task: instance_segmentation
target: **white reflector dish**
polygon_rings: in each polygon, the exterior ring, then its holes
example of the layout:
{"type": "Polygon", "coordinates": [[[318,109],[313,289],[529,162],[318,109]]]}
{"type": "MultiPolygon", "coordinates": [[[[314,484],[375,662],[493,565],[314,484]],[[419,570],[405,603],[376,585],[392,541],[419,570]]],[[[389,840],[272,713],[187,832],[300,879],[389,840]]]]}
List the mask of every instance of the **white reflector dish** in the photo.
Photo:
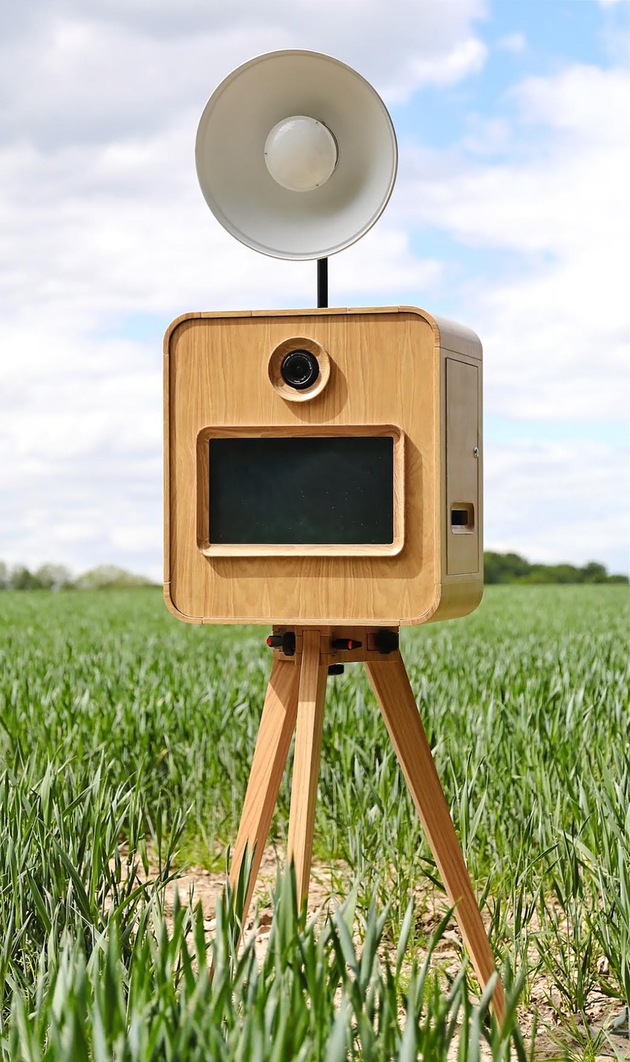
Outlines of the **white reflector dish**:
{"type": "Polygon", "coordinates": [[[206,202],[220,223],[240,242],[271,257],[295,260],[325,258],[353,244],[373,226],[388,203],[397,175],[397,145],[393,125],[383,101],[366,80],[348,66],[331,57],[310,51],[290,50],[264,54],[237,68],[217,87],[202,113],[196,140],[197,175],[206,202]],[[287,119],[312,119],[325,128],[308,130],[308,122],[292,128],[287,119]],[[277,135],[269,137],[278,126],[292,137],[288,150],[277,135]],[[299,136],[304,137],[304,165],[290,153],[299,149],[299,136]],[[264,156],[270,144],[274,158],[264,156]]]}

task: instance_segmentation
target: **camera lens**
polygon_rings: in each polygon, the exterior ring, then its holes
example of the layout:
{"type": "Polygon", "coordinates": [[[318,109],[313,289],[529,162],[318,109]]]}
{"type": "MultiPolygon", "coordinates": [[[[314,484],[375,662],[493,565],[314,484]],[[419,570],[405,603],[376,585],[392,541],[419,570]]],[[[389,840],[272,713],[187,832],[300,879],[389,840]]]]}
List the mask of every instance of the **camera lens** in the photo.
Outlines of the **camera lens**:
{"type": "Polygon", "coordinates": [[[319,366],[317,358],[310,352],[303,350],[295,350],[288,353],[284,358],[281,364],[281,375],[286,384],[297,390],[303,390],[311,386],[317,379],[319,375],[319,366]]]}

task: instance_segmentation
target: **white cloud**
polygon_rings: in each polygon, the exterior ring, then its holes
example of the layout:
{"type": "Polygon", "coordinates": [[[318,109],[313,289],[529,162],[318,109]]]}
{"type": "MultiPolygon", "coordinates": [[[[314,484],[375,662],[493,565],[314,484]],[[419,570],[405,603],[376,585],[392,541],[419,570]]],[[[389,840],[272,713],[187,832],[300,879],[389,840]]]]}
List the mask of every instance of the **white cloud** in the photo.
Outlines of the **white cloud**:
{"type": "MultiPolygon", "coordinates": [[[[622,132],[627,130],[624,118],[628,114],[627,71],[620,69],[603,70],[594,66],[572,65],[553,77],[529,77],[512,90],[521,107],[524,119],[536,123],[543,123],[560,130],[570,130],[575,136],[578,144],[592,144],[595,148],[612,145],[618,148],[626,142],[622,132]]],[[[571,148],[571,143],[566,141],[562,145],[571,148]]]]}
{"type": "Polygon", "coordinates": [[[448,4],[411,0],[342,0],[261,0],[257,3],[215,0],[181,3],[177,0],[156,4],[86,3],[33,1],[29,5],[26,23],[15,16],[0,38],[0,93],[7,101],[0,129],[47,146],[82,142],[93,143],[156,132],[179,122],[187,106],[198,114],[214,86],[235,66],[261,51],[297,47],[332,53],[362,71],[387,98],[405,99],[422,84],[452,84],[484,63],[485,47],[471,29],[473,20],[485,12],[484,0],[449,0],[448,4]]]}
{"type": "Polygon", "coordinates": [[[469,74],[479,71],[485,63],[488,51],[484,43],[476,37],[468,37],[446,54],[437,54],[426,57],[420,57],[404,65],[384,92],[387,102],[404,102],[413,90],[426,85],[449,86],[457,83],[469,74]]]}
{"type": "Polygon", "coordinates": [[[617,448],[591,443],[542,443],[532,440],[506,445],[485,447],[486,505],[484,515],[486,548],[524,553],[530,559],[545,563],[570,562],[581,566],[590,560],[600,560],[612,571],[628,572],[629,560],[628,531],[624,508],[630,487],[627,463],[617,448]]]}
{"type": "MultiPolygon", "coordinates": [[[[116,336],[144,320],[164,323],[183,310],[313,304],[315,266],[262,259],[225,234],[203,205],[194,174],[193,148],[196,123],[209,92],[230,69],[259,51],[300,46],[334,53],[369,77],[390,103],[405,102],[422,85],[453,86],[484,65],[487,49],[474,30],[486,10],[481,0],[434,2],[367,0],[234,0],[229,4],[196,0],[102,0],[38,2],[5,6],[6,28],[0,37],[0,89],[7,99],[0,120],[0,221],[7,249],[0,280],[3,353],[0,364],[0,488],[7,499],[0,512],[0,555],[12,562],[62,561],[79,570],[101,561],[117,562],[159,578],[161,547],[161,389],[159,343],[116,336]]],[[[627,158],[621,132],[626,75],[576,66],[552,77],[527,80],[513,93],[513,114],[471,116],[462,145],[448,151],[403,147],[398,190],[383,221],[356,247],[331,261],[331,287],[339,301],[396,303],[402,290],[423,292],[418,301],[439,311],[441,293],[458,302],[461,318],[480,331],[486,350],[487,409],[522,416],[615,416],[622,410],[625,311],[623,209],[618,205],[627,175],[627,158]],[[428,223],[447,233],[472,253],[506,251],[510,267],[485,281],[436,257],[424,261],[411,250],[413,229],[428,223]]],[[[525,548],[516,528],[493,516],[520,461],[544,472],[545,459],[526,449],[509,465],[489,461],[488,524],[512,548],[525,548]]],[[[567,462],[549,458],[546,481],[583,497],[578,464],[567,480],[567,462]]],[[[536,547],[562,557],[559,519],[548,505],[536,547]]],[[[591,454],[597,489],[613,498],[608,453],[591,454]]],[[[590,522],[604,550],[615,551],[611,508],[601,504],[602,523],[590,522]]],[[[537,518],[535,479],[529,478],[528,512],[537,518]]]]}
{"type": "MultiPolygon", "coordinates": [[[[315,284],[314,265],[266,260],[240,246],[220,228],[202,203],[194,172],[193,151],[196,124],[208,94],[229,70],[258,52],[298,46],[329,52],[357,67],[390,99],[405,100],[421,84],[453,84],[484,62],[485,50],[471,27],[484,10],[483,0],[457,0],[446,5],[378,0],[281,0],[214,2],[88,0],[82,5],[56,0],[4,7],[0,49],[0,173],[0,221],[5,239],[0,288],[3,353],[0,363],[0,486],[6,500],[0,512],[0,554],[10,562],[60,560],[77,569],[108,559],[159,576],[161,548],[161,372],[159,343],[117,338],[116,331],[146,315],[163,323],[187,309],[313,304],[315,284]]],[[[390,302],[404,283],[427,289],[440,282],[440,263],[419,261],[410,251],[405,229],[388,226],[375,230],[355,249],[331,263],[331,284],[355,301],[372,300],[375,283],[390,302]]]]}
{"type": "Polygon", "coordinates": [[[627,144],[627,77],[625,71],[574,66],[552,77],[527,79],[512,94],[519,109],[509,134],[502,124],[498,141],[503,159],[480,162],[467,149],[438,152],[410,148],[406,171],[410,173],[396,207],[418,222],[437,226],[470,248],[473,267],[461,305],[469,322],[485,339],[488,410],[526,417],[625,418],[627,414],[628,268],[629,219],[627,190],[630,180],[627,144]],[[511,255],[503,276],[474,276],[474,249],[504,251],[511,255]]]}

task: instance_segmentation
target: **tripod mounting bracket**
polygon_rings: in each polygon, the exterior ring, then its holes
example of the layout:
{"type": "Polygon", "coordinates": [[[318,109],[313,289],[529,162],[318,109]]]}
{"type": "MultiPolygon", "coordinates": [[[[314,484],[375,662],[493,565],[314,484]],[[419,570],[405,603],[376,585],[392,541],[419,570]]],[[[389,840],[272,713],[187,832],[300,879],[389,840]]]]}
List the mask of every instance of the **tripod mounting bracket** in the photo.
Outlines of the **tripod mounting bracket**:
{"type": "Polygon", "coordinates": [[[291,658],[295,663],[301,660],[303,648],[303,635],[305,630],[316,630],[320,635],[321,654],[331,663],[368,662],[396,652],[399,647],[399,629],[395,627],[311,627],[288,627],[284,626],[273,626],[273,632],[266,640],[266,644],[282,659],[291,658]]]}

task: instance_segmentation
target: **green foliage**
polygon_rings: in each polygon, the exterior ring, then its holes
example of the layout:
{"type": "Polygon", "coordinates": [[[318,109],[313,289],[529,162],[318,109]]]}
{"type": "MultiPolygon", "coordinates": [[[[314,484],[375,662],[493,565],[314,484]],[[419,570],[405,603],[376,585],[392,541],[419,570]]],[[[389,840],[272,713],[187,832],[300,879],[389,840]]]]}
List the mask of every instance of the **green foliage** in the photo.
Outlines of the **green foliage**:
{"type": "Polygon", "coordinates": [[[82,590],[123,589],[152,586],[151,579],[131,573],[115,565],[101,565],[80,575],[75,579],[69,569],[62,565],[46,563],[33,572],[24,565],[19,565],[9,570],[5,562],[0,561],[0,589],[21,590],[63,590],[78,589],[82,590]]]}
{"type": "MultiPolygon", "coordinates": [[[[261,972],[230,974],[220,1003],[192,951],[193,980],[187,979],[183,941],[195,938],[190,913],[167,934],[159,919],[161,882],[149,889],[124,868],[142,857],[145,833],[163,854],[162,884],[168,875],[173,846],[216,867],[236,833],[268,673],[269,655],[261,628],[211,628],[180,625],[164,609],[158,590],[9,594],[0,599],[0,849],[0,957],[6,1059],[39,1058],[48,1062],[82,1057],[78,1039],[84,1029],[93,1059],[175,1059],[189,1014],[199,1039],[186,1058],[267,1058],[262,1051],[304,1030],[304,1059],[329,1058],[414,1058],[422,1045],[438,1061],[453,1017],[455,992],[471,1044],[480,1033],[462,973],[448,996],[428,972],[421,991],[403,983],[427,943],[421,888],[410,920],[409,899],[418,885],[438,877],[362,669],[352,667],[329,684],[316,824],[316,856],[328,864],[333,883],[346,893],[354,877],[355,926],[363,937],[364,975],[337,922],[304,944],[305,925],[261,972]],[[439,1045],[392,1026],[393,1003],[383,949],[405,954],[395,992],[406,992],[417,1027],[429,1012],[439,1045]],[[307,1011],[321,1005],[325,1038],[311,1045],[307,1011]],[[147,1029],[153,1045],[134,1055],[131,1043],[147,1029]],[[303,1026],[285,1016],[284,993],[303,1026]],[[137,956],[138,984],[138,996],[129,996],[137,956]]],[[[479,611],[462,621],[403,630],[403,654],[473,878],[484,899],[494,949],[523,974],[526,1001],[538,968],[544,970],[561,1023],[587,1037],[591,1002],[600,993],[630,1004],[630,841],[628,595],[624,586],[490,588],[479,611]]],[[[271,834],[284,844],[289,813],[286,781],[271,834]]]]}
{"type": "Polygon", "coordinates": [[[123,589],[148,586],[152,585],[150,580],[145,577],[128,572],[117,566],[104,564],[80,575],[74,582],[75,588],[81,590],[116,589],[123,589]]]}
{"type": "MultiPolygon", "coordinates": [[[[54,768],[50,762],[40,777],[33,756],[25,761],[18,749],[12,767],[6,767],[0,777],[0,940],[4,941],[0,962],[0,1012],[5,1008],[13,990],[18,988],[28,995],[43,958],[61,937],[80,942],[82,953],[88,958],[114,919],[119,923],[119,945],[127,949],[136,910],[147,889],[138,877],[137,860],[142,860],[147,871],[145,827],[136,788],[120,785],[112,789],[100,764],[94,769],[65,764],[54,768]],[[121,836],[127,839],[128,847],[124,855],[120,848],[121,836]]],[[[158,877],[158,886],[167,878],[168,857],[158,877]]],[[[176,839],[179,825],[175,821],[172,841],[176,839]]]]}
{"type": "Polygon", "coordinates": [[[617,583],[628,584],[629,578],[625,575],[609,575],[605,566],[598,562],[592,561],[580,568],[567,563],[553,565],[533,564],[518,554],[487,551],[484,555],[484,580],[486,584],[515,583],[539,585],[544,584],[585,584],[617,583]]]}
{"type": "Polygon", "coordinates": [[[297,912],[294,875],[279,883],[269,945],[259,968],[252,938],[238,952],[238,907],[233,896],[223,896],[217,905],[216,932],[209,947],[206,940],[201,909],[184,908],[176,901],[171,926],[167,926],[156,905],[145,904],[130,942],[122,938],[120,918],[115,918],[90,952],[68,932],[38,972],[32,990],[15,991],[11,1010],[0,1032],[1,1062],[133,1062],[163,1062],[167,1060],[238,1062],[254,1059],[264,1062],[344,1062],[356,1059],[411,1060],[419,1057],[446,1062],[449,1047],[459,1041],[459,1059],[476,1059],[482,1035],[489,1043],[492,1060],[508,1060],[514,1046],[518,1059],[526,1058],[521,1036],[515,1026],[515,1004],[519,987],[508,980],[508,1019],[500,1034],[494,1022],[485,1030],[491,991],[474,1007],[461,974],[448,994],[442,994],[428,962],[446,927],[446,918],[437,929],[422,967],[413,961],[407,974],[378,957],[386,915],[371,909],[365,927],[365,942],[360,952],[351,936],[352,912],[342,907],[319,928],[297,912]]]}
{"type": "MultiPolygon", "coordinates": [[[[0,589],[25,590],[46,589],[50,590],[69,589],[91,590],[102,589],[126,589],[155,585],[146,577],[134,574],[114,565],[103,564],[74,578],[69,570],[62,565],[45,564],[33,572],[21,564],[9,570],[4,562],[0,561],[0,589]]],[[[538,585],[560,583],[572,584],[629,583],[628,576],[620,574],[609,575],[604,565],[594,561],[589,562],[581,568],[566,563],[555,565],[532,564],[516,553],[503,554],[489,551],[484,554],[484,579],[486,584],[507,583],[518,583],[538,585]]]]}
{"type": "Polygon", "coordinates": [[[72,577],[70,571],[62,565],[44,564],[33,573],[26,566],[17,566],[9,570],[4,562],[0,562],[0,589],[25,590],[43,589],[50,590],[69,589],[72,585],[72,577]]]}

